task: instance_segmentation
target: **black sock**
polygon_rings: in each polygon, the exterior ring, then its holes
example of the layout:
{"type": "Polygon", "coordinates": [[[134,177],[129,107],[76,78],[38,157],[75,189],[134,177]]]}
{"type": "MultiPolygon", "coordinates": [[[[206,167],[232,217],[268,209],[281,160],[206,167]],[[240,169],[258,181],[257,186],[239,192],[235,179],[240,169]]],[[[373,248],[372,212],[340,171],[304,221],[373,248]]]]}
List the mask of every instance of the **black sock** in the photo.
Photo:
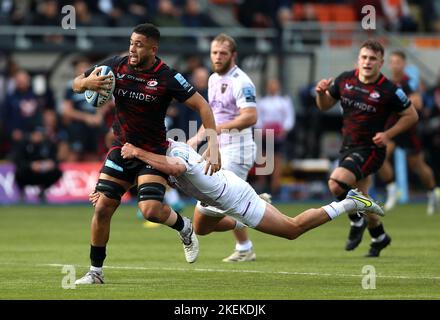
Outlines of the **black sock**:
{"type": "Polygon", "coordinates": [[[102,267],[103,265],[103,263],[106,257],[106,246],[102,247],[99,247],[91,245],[90,252],[91,265],[94,267],[102,267]]]}
{"type": "Polygon", "coordinates": [[[385,233],[382,222],[378,226],[371,228],[368,229],[370,234],[372,238],[377,238],[385,233]]]}
{"type": "Polygon", "coordinates": [[[177,219],[174,225],[173,225],[170,227],[178,231],[182,231],[182,230],[184,227],[184,221],[180,214],[176,213],[177,215],[177,219]]]}

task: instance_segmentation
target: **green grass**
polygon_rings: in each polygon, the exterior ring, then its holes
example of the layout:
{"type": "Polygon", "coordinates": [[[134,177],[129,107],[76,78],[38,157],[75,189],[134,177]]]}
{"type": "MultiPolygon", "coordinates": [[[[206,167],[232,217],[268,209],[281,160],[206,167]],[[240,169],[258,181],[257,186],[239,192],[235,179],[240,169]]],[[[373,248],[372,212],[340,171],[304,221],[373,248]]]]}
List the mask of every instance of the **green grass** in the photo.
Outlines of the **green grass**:
{"type": "MultiPolygon", "coordinates": [[[[106,282],[104,286],[77,287],[73,290],[63,289],[61,285],[63,277],[62,265],[75,265],[77,278],[81,276],[88,270],[91,208],[84,206],[24,206],[0,207],[0,299],[254,299],[440,299],[440,215],[429,217],[425,214],[425,205],[414,204],[398,207],[382,220],[393,239],[392,245],[384,250],[380,258],[363,258],[369,247],[369,234],[365,234],[364,240],[354,252],[347,252],[343,250],[348,230],[348,218],[341,217],[304,235],[293,242],[263,234],[253,230],[249,231],[257,253],[257,262],[234,264],[222,263],[221,259],[230,254],[233,248],[233,238],[231,233],[217,233],[199,238],[201,250],[198,262],[190,265],[185,262],[181,245],[175,231],[164,226],[147,230],[135,216],[135,206],[122,205],[113,218],[110,241],[108,245],[105,274],[106,282]],[[376,273],[376,290],[362,290],[362,268],[366,265],[374,266],[376,273]]],[[[279,209],[294,215],[307,208],[307,205],[279,205],[279,209]]],[[[191,216],[193,208],[189,207],[183,214],[191,216]]]]}

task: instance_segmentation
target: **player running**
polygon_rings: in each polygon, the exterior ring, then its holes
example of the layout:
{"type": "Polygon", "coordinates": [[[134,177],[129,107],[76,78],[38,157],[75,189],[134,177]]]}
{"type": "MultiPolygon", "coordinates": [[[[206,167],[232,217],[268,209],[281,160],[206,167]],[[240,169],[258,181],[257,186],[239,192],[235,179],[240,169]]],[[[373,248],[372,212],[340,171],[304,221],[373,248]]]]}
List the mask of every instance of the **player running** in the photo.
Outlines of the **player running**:
{"type": "MultiPolygon", "coordinates": [[[[117,56],[104,61],[100,65],[110,66],[115,76],[116,86],[113,93],[116,106],[113,128],[116,140],[108,153],[101,170],[98,182],[95,189],[101,196],[95,206],[95,210],[91,225],[90,271],[83,277],[77,280],[75,284],[100,284],[104,282],[102,268],[106,253],[106,246],[109,239],[111,217],[120,204],[121,197],[132,185],[138,184],[138,205],[145,219],[154,222],[164,224],[178,231],[184,246],[186,260],[191,263],[198,257],[198,243],[190,220],[179,215],[168,206],[163,204],[164,195],[167,182],[167,175],[136,159],[122,159],[121,148],[124,143],[129,142],[159,154],[165,154],[168,146],[164,121],[167,109],[173,97],[199,113],[204,126],[214,133],[208,137],[208,151],[205,172],[214,173],[221,167],[213,114],[207,102],[181,74],[171,69],[157,56],[160,34],[159,30],[151,24],[142,24],[135,27],[130,38],[129,55],[122,57],[117,56]]],[[[74,79],[73,88],[75,92],[83,92],[87,89],[105,93],[104,89],[110,85],[109,76],[97,76],[98,68],[89,70],[74,79]]]]}
{"type": "MultiPolygon", "coordinates": [[[[380,70],[383,64],[384,48],[380,43],[374,40],[368,40],[361,45],[358,57],[358,68],[341,74],[333,81],[329,79],[323,79],[316,85],[316,99],[318,108],[323,111],[330,109],[340,100],[343,112],[343,125],[342,129],[343,143],[340,153],[339,165],[332,173],[328,182],[330,190],[335,197],[340,200],[345,198],[350,189],[357,188],[366,195],[371,183],[370,175],[378,171],[384,162],[386,151],[386,145],[390,139],[407,130],[417,122],[419,116],[404,92],[381,74],[380,70]],[[399,114],[399,120],[390,128],[384,130],[386,121],[393,111],[399,114]]],[[[381,250],[390,244],[391,238],[385,231],[383,225],[377,216],[373,215],[359,216],[355,213],[348,216],[351,221],[351,228],[345,250],[353,250],[358,246],[362,239],[363,232],[367,226],[372,239],[367,257],[378,257],[381,250]]]]}

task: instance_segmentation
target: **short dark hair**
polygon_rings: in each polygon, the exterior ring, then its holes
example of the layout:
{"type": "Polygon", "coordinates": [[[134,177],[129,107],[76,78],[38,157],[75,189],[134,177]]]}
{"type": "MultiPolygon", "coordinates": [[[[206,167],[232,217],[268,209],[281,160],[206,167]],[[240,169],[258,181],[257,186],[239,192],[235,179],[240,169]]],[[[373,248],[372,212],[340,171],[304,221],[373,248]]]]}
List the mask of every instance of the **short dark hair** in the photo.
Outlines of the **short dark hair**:
{"type": "Polygon", "coordinates": [[[159,43],[160,37],[160,32],[158,28],[152,24],[148,23],[143,23],[145,24],[140,24],[136,26],[133,30],[133,33],[141,34],[148,38],[152,39],[156,42],[159,43]]]}
{"type": "Polygon", "coordinates": [[[384,51],[385,51],[383,46],[379,41],[372,39],[368,39],[361,45],[360,49],[365,48],[369,49],[375,52],[380,52],[384,57],[384,51]]]}
{"type": "Polygon", "coordinates": [[[404,60],[406,60],[406,55],[403,51],[399,50],[395,50],[397,51],[394,51],[390,54],[393,55],[397,56],[404,60]]]}

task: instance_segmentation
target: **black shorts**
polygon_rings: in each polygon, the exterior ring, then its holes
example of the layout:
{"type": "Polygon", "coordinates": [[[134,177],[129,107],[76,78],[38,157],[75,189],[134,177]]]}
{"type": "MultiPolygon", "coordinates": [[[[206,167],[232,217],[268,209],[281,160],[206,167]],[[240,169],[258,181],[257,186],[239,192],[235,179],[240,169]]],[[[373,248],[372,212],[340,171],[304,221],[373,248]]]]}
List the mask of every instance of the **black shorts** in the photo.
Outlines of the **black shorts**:
{"type": "Polygon", "coordinates": [[[124,159],[121,155],[121,146],[113,146],[108,152],[105,160],[100,172],[106,174],[115,178],[120,179],[126,181],[130,183],[135,183],[135,179],[139,176],[144,175],[155,175],[163,177],[166,181],[169,176],[155,169],[149,165],[137,159],[124,159]]]}
{"type": "Polygon", "coordinates": [[[343,146],[340,152],[339,165],[349,170],[355,174],[357,180],[361,180],[371,174],[376,173],[380,169],[384,162],[386,157],[386,148],[381,148],[373,146],[351,147],[343,146]],[[346,158],[350,158],[353,159],[354,165],[347,166],[341,165],[346,158]]]}
{"type": "Polygon", "coordinates": [[[398,146],[403,149],[409,154],[413,154],[413,155],[421,153],[422,149],[422,144],[420,138],[418,137],[416,125],[410,129],[409,130],[402,133],[393,138],[393,140],[396,144],[398,146]]]}

